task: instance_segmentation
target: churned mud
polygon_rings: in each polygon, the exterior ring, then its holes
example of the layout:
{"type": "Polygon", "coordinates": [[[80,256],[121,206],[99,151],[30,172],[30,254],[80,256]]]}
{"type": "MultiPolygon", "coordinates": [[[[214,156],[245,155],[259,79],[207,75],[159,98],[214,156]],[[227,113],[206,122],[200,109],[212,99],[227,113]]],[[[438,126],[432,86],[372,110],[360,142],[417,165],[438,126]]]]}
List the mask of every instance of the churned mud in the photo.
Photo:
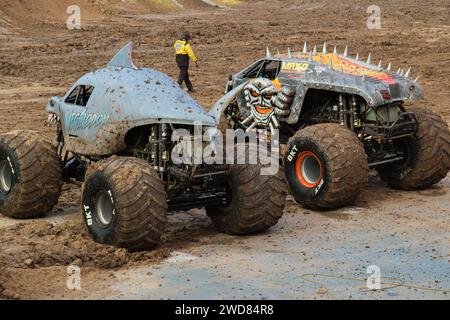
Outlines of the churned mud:
{"type": "MultiPolygon", "coordinates": [[[[100,275],[106,270],[125,268],[135,265],[143,264],[147,265],[158,263],[169,256],[169,249],[162,247],[153,251],[137,253],[130,253],[126,250],[113,247],[100,245],[92,241],[88,236],[81,221],[81,216],[75,213],[61,223],[41,220],[19,223],[2,229],[0,237],[0,285],[0,295],[6,298],[23,298],[23,286],[27,287],[29,282],[37,281],[40,285],[48,287],[47,278],[53,279],[63,285],[60,287],[64,290],[64,283],[60,282],[66,275],[67,266],[73,265],[80,267],[84,270],[99,270],[100,275]]],[[[26,291],[32,297],[41,297],[42,287],[26,291]]]]}
{"type": "MultiPolygon", "coordinates": [[[[90,240],[81,223],[78,186],[66,185],[58,204],[46,218],[19,221],[0,217],[0,298],[14,299],[137,298],[155,299],[166,298],[253,298],[376,299],[419,298],[448,299],[450,259],[450,176],[428,191],[404,192],[389,189],[372,171],[369,186],[353,206],[325,213],[304,210],[289,197],[283,220],[268,232],[256,236],[235,237],[217,233],[202,210],[172,214],[161,246],[153,252],[129,253],[124,250],[96,244],[90,240]],[[379,265],[384,279],[383,291],[372,292],[364,286],[369,265],[379,265]],[[70,264],[81,267],[81,290],[67,290],[67,268],[70,264]]],[[[80,0],[82,31],[66,29],[67,8],[73,1],[23,1],[3,0],[0,5],[0,112],[0,133],[17,128],[41,130],[52,138],[55,129],[43,126],[47,116],[44,109],[50,96],[64,94],[77,79],[85,73],[105,66],[118,49],[131,39],[135,44],[134,60],[137,65],[152,67],[176,77],[177,71],[171,45],[181,31],[188,30],[193,34],[193,46],[200,59],[199,68],[192,67],[191,78],[197,90],[193,96],[207,109],[222,95],[229,74],[237,72],[264,55],[267,45],[273,51],[301,50],[304,41],[321,48],[324,41],[341,51],[348,44],[350,54],[365,58],[372,51],[372,61],[392,62],[393,69],[412,67],[412,77],[419,75],[426,99],[419,104],[441,113],[446,121],[450,121],[450,4],[445,1],[377,1],[382,17],[380,30],[369,30],[366,26],[368,1],[301,0],[247,1],[230,0],[212,1],[222,7],[195,0],[159,1],[80,0]]]]}

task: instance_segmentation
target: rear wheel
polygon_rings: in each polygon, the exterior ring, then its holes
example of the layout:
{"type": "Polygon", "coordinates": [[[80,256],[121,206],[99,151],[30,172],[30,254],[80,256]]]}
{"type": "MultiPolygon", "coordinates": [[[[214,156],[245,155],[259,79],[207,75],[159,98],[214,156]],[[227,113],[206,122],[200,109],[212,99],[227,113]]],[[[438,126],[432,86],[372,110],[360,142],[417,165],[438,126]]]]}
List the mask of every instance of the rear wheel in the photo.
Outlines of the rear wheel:
{"type": "Polygon", "coordinates": [[[284,165],[286,177],[292,194],[296,201],[308,209],[331,209],[346,205],[355,199],[360,194],[368,179],[368,168],[367,157],[362,144],[353,132],[338,124],[318,124],[300,130],[289,140],[286,152],[284,156],[284,165]]]}
{"type": "Polygon", "coordinates": [[[57,203],[61,192],[62,180],[62,171],[60,161],[55,148],[44,136],[37,132],[22,130],[16,130],[14,131],[0,135],[0,211],[6,216],[17,218],[28,218],[41,216],[50,211],[57,203]]]}
{"type": "Polygon", "coordinates": [[[445,121],[438,115],[429,110],[420,108],[416,108],[409,110],[414,113],[419,123],[418,131],[416,136],[400,140],[396,142],[399,149],[400,147],[405,155],[405,159],[401,162],[381,166],[376,169],[380,175],[381,179],[388,183],[391,187],[406,190],[413,190],[427,188],[437,183],[441,180],[446,177],[450,169],[450,131],[445,121]]]}
{"type": "MultiPolygon", "coordinates": [[[[262,169],[266,166],[259,163],[255,164],[248,164],[248,160],[245,164],[236,164],[231,166],[228,176],[230,198],[227,206],[216,206],[206,208],[207,214],[216,228],[221,231],[230,234],[237,234],[242,235],[265,231],[276,224],[283,214],[285,203],[287,189],[282,170],[278,169],[274,174],[266,175],[262,175],[262,169]]],[[[247,155],[252,154],[257,155],[255,148],[247,145],[243,148],[247,155]]],[[[278,155],[274,161],[278,162],[278,155]]],[[[239,144],[235,150],[240,149],[239,144]]]]}
{"type": "Polygon", "coordinates": [[[158,175],[147,162],[135,158],[119,157],[113,157],[100,161],[88,169],[85,182],[82,189],[82,207],[84,215],[84,220],[89,233],[96,242],[126,248],[132,251],[146,250],[154,248],[160,241],[161,236],[164,231],[167,218],[167,206],[165,188],[158,175]]]}

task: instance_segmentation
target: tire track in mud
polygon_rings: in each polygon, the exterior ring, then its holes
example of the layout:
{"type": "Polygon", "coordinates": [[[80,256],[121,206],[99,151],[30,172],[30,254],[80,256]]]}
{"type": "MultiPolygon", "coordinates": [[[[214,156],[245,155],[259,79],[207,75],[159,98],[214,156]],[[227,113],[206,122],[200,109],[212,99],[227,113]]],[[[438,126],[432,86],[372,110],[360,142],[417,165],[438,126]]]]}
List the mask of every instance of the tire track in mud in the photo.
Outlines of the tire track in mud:
{"type": "Polygon", "coordinates": [[[109,246],[100,245],[91,240],[86,233],[80,219],[75,221],[56,224],[46,221],[35,221],[28,223],[22,223],[1,229],[0,242],[0,297],[9,299],[28,298],[16,284],[22,284],[26,287],[26,281],[33,275],[39,274],[41,270],[48,270],[47,274],[42,275],[42,279],[36,279],[43,283],[46,278],[56,280],[64,292],[64,288],[61,284],[66,278],[64,273],[68,266],[73,265],[81,267],[85,270],[95,271],[99,274],[105,274],[109,270],[123,269],[135,265],[143,264],[148,265],[156,264],[169,256],[170,252],[167,248],[162,247],[153,251],[136,253],[130,253],[124,249],[120,249],[109,246]]]}

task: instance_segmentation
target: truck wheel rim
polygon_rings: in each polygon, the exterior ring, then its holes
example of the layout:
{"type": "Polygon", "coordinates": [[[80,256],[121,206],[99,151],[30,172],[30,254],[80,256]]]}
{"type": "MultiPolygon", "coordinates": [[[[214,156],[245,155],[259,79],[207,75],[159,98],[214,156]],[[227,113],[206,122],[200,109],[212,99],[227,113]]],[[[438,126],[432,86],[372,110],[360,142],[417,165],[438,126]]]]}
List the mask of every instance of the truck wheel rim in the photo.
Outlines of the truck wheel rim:
{"type": "Polygon", "coordinates": [[[318,186],[321,182],[323,178],[323,168],[320,160],[313,152],[309,151],[303,151],[298,157],[296,163],[296,171],[298,179],[302,185],[308,188],[314,188],[318,186]]]}
{"type": "Polygon", "coordinates": [[[13,175],[13,171],[9,161],[3,159],[0,163],[0,190],[1,192],[6,194],[10,192],[12,187],[13,175]]]}
{"type": "Polygon", "coordinates": [[[114,213],[114,205],[110,194],[108,193],[110,192],[102,191],[97,194],[96,201],[96,210],[97,216],[100,221],[103,225],[109,225],[112,221],[114,213]]]}

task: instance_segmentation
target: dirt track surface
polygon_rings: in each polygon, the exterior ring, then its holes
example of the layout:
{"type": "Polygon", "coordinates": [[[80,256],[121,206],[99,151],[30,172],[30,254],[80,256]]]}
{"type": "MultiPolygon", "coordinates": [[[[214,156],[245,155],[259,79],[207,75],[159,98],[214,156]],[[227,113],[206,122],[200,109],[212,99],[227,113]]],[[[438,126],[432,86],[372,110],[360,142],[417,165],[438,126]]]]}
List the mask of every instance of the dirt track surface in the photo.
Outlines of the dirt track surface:
{"type": "MultiPolygon", "coordinates": [[[[450,260],[450,176],[428,191],[404,192],[391,190],[372,172],[369,186],[353,206],[326,213],[306,211],[289,199],[284,218],[270,232],[250,237],[234,237],[214,232],[202,209],[170,216],[168,231],[160,248],[153,252],[132,254],[123,250],[97,245],[87,237],[81,224],[78,187],[66,186],[58,206],[44,219],[18,221],[0,217],[0,298],[151,298],[316,298],[376,298],[427,298],[448,299],[450,260]],[[366,270],[371,264],[381,268],[385,291],[368,291],[365,286],[366,270]],[[66,269],[71,263],[82,267],[82,291],[69,291],[66,287],[66,269]]],[[[421,104],[442,114],[448,123],[450,119],[450,4],[445,1],[377,1],[382,11],[382,30],[368,30],[366,25],[368,1],[285,1],[255,1],[223,9],[192,0],[178,0],[184,9],[171,5],[157,6],[141,0],[138,5],[124,5],[119,1],[78,1],[82,11],[82,30],[68,31],[65,25],[66,9],[73,1],[21,1],[5,0],[0,5],[0,79],[0,132],[6,132],[15,128],[41,129],[51,137],[54,129],[43,126],[46,115],[44,108],[50,96],[64,94],[73,83],[86,72],[103,67],[123,44],[130,40],[135,42],[134,60],[137,65],[153,67],[176,77],[177,73],[171,45],[181,30],[189,29],[193,36],[193,45],[200,59],[200,69],[192,68],[192,80],[197,89],[194,97],[207,108],[222,95],[227,77],[264,55],[266,46],[274,50],[301,50],[304,41],[319,47],[325,42],[342,50],[348,44],[351,53],[366,57],[371,50],[373,61],[383,60],[384,65],[391,60],[394,68],[412,66],[413,77],[419,74],[426,98],[421,104]]]]}

